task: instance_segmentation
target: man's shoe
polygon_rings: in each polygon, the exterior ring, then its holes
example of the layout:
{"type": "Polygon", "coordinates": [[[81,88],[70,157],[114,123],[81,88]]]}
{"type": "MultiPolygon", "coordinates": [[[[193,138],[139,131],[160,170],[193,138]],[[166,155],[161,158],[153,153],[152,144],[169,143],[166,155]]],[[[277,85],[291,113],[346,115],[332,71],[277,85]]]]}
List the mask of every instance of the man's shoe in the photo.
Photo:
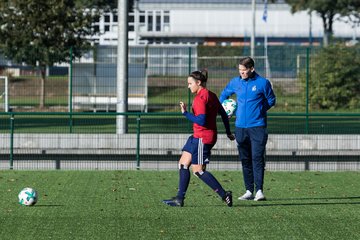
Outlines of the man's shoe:
{"type": "Polygon", "coordinates": [[[233,203],[232,198],[232,193],[231,191],[227,191],[223,199],[223,200],[227,205],[228,207],[232,207],[233,203]]]}
{"type": "Polygon", "coordinates": [[[246,190],[246,193],[238,198],[240,200],[250,200],[254,199],[253,194],[248,190],[246,190]]]}
{"type": "Polygon", "coordinates": [[[162,202],[167,205],[169,206],[176,207],[183,207],[184,205],[184,200],[177,197],[173,197],[173,198],[167,200],[163,200],[162,202]]]}
{"type": "Polygon", "coordinates": [[[255,196],[254,201],[262,201],[266,200],[266,199],[262,191],[263,190],[258,190],[255,196]]]}

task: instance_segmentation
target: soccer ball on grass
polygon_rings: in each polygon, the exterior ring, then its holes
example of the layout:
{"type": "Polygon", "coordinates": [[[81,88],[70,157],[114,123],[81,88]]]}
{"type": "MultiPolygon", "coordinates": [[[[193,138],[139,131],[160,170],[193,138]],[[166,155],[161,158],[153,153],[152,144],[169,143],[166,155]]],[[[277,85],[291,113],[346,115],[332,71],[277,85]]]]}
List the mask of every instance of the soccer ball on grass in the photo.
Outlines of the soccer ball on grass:
{"type": "Polygon", "coordinates": [[[35,205],[38,199],[38,195],[36,190],[32,188],[27,187],[27,188],[22,189],[18,195],[19,203],[20,205],[27,206],[31,206],[35,205]]]}
{"type": "Polygon", "coordinates": [[[223,101],[222,105],[225,110],[225,112],[226,112],[228,116],[232,116],[234,113],[237,107],[237,102],[235,100],[231,99],[227,99],[223,101]]]}

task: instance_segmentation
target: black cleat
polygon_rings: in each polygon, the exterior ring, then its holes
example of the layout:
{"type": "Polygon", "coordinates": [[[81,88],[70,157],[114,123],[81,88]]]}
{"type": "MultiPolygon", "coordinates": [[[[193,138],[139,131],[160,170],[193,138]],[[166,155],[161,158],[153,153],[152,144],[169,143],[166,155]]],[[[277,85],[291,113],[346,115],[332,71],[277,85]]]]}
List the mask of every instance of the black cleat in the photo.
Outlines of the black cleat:
{"type": "Polygon", "coordinates": [[[223,200],[227,205],[228,207],[232,207],[233,203],[232,198],[232,193],[231,191],[227,191],[223,199],[223,200]]]}
{"type": "Polygon", "coordinates": [[[176,207],[183,207],[184,205],[184,200],[177,197],[174,197],[168,200],[163,200],[162,202],[167,205],[169,206],[176,207]]]}

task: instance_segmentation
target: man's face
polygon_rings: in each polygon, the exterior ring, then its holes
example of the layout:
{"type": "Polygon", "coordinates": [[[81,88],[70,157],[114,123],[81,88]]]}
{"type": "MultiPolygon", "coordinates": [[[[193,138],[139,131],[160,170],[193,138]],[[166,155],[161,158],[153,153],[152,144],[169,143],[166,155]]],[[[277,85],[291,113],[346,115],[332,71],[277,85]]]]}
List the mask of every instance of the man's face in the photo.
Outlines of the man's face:
{"type": "Polygon", "coordinates": [[[254,70],[253,66],[252,68],[247,68],[243,65],[239,65],[238,69],[241,77],[242,79],[246,79],[249,78],[254,70]]]}

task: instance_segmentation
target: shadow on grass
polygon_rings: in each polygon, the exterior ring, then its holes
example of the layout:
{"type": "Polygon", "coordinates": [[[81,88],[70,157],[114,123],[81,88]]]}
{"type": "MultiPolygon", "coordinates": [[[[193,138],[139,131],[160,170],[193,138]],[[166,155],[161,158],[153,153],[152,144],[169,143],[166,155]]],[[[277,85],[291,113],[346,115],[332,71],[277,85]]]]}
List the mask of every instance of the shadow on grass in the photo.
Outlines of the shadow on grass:
{"type": "Polygon", "coordinates": [[[235,203],[235,207],[265,207],[284,206],[308,206],[315,205],[313,206],[320,205],[356,205],[360,204],[360,202],[350,202],[346,201],[328,202],[331,200],[355,200],[360,199],[360,196],[352,196],[348,197],[330,197],[308,198],[274,198],[268,199],[265,201],[257,202],[253,204],[241,204],[242,200],[240,203],[236,204],[235,203]],[[282,203],[276,203],[274,202],[283,201],[313,201],[320,200],[322,201],[320,202],[302,202],[282,203]],[[324,200],[328,200],[325,203],[324,200]]]}
{"type": "MultiPolygon", "coordinates": [[[[308,206],[329,205],[360,205],[360,202],[315,202],[299,203],[293,202],[295,203],[273,203],[270,201],[263,201],[248,203],[251,201],[246,201],[247,203],[248,204],[244,204],[245,201],[239,201],[241,200],[234,202],[232,208],[241,208],[262,207],[267,207],[288,206],[308,206]],[[267,202],[271,202],[268,205],[267,202]]],[[[191,205],[185,205],[185,208],[196,208],[201,206],[199,205],[195,205],[189,204],[191,205]]],[[[221,206],[225,207],[227,206],[223,203],[221,204],[209,205],[205,207],[211,207],[215,206],[219,207],[221,206]]],[[[177,207],[172,207],[163,205],[165,206],[163,207],[172,208],[179,208],[177,207]]]]}
{"type": "Polygon", "coordinates": [[[47,205],[43,204],[41,205],[40,203],[39,205],[37,204],[32,207],[62,207],[65,205],[51,204],[45,204],[47,205]]]}
{"type": "Polygon", "coordinates": [[[286,201],[303,200],[347,200],[356,199],[360,199],[360,196],[351,196],[347,197],[313,197],[295,198],[272,198],[266,200],[268,201],[286,201]]]}
{"type": "MultiPolygon", "coordinates": [[[[250,207],[265,207],[288,206],[308,206],[315,205],[313,206],[320,205],[356,205],[360,204],[360,202],[324,202],[323,200],[349,200],[360,199],[360,196],[353,196],[349,197],[336,197],[302,198],[272,198],[268,199],[265,201],[257,201],[257,202],[252,200],[246,201],[234,199],[233,202],[233,208],[250,207]],[[321,202],[309,202],[303,203],[299,202],[287,203],[281,203],[281,201],[310,201],[312,200],[322,200],[321,202]],[[275,203],[278,202],[280,203],[275,203]]],[[[191,205],[193,204],[187,205],[185,203],[185,207],[190,208],[195,207],[199,207],[199,205],[191,205]]],[[[219,203],[216,206],[221,206],[227,207],[225,203],[219,203]]],[[[214,205],[209,205],[206,207],[215,206],[214,205]]],[[[166,207],[173,208],[173,207],[166,206],[166,207]]]]}
{"type": "Polygon", "coordinates": [[[276,203],[264,204],[238,205],[233,206],[236,207],[268,207],[285,206],[307,206],[326,205],[360,205],[360,202],[311,202],[307,203],[276,203]]]}

